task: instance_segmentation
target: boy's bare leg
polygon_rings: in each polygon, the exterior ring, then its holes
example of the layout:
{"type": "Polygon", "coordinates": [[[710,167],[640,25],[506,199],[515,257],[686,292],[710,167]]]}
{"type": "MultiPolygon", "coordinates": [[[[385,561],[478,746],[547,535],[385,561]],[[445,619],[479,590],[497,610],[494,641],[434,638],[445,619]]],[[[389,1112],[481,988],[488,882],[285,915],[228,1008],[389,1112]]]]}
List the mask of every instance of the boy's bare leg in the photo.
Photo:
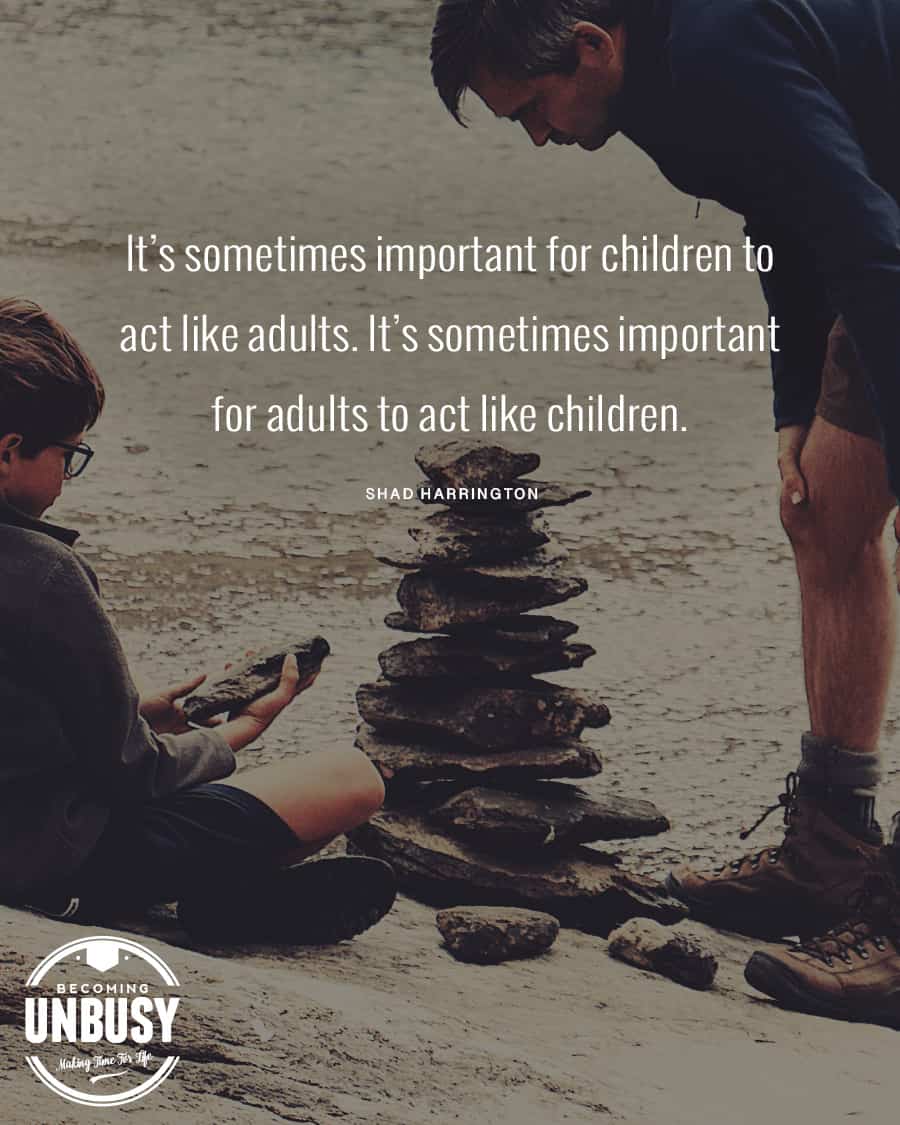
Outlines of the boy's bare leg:
{"type": "Polygon", "coordinates": [[[788,495],[782,499],[782,518],[794,550],[801,592],[804,670],[812,733],[850,749],[870,753],[876,752],[885,710],[895,642],[895,621],[893,584],[882,539],[886,521],[895,503],[887,483],[884,455],[878,442],[841,429],[816,416],[803,448],[800,465],[809,492],[806,504],[792,505],[788,495]]]}
{"type": "Polygon", "coordinates": [[[252,794],[274,811],[298,837],[298,847],[283,857],[284,861],[299,860],[317,851],[334,837],[364,822],[381,807],[384,799],[384,785],[380,774],[366,755],[354,748],[314,752],[291,760],[247,770],[227,780],[226,784],[252,794]]]}

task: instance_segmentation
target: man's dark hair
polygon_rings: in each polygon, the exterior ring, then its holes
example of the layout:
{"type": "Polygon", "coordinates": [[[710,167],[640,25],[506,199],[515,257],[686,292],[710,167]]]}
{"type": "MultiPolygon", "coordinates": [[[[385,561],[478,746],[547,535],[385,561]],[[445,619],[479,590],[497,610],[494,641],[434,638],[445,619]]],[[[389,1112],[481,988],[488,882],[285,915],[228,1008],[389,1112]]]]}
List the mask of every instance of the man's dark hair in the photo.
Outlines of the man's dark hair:
{"type": "Polygon", "coordinates": [[[18,298],[0,299],[0,434],[21,433],[23,455],[32,457],[54,442],[63,440],[93,425],[102,410],[105,395],[102,383],[94,368],[72,336],[36,303],[18,298]]]}
{"type": "Polygon", "coordinates": [[[461,124],[460,101],[476,67],[482,64],[493,73],[515,78],[527,78],[548,73],[570,73],[576,69],[577,60],[572,28],[578,21],[585,20],[607,29],[618,26],[623,20],[628,0],[439,0],[431,42],[432,78],[441,98],[454,118],[461,124]]]}

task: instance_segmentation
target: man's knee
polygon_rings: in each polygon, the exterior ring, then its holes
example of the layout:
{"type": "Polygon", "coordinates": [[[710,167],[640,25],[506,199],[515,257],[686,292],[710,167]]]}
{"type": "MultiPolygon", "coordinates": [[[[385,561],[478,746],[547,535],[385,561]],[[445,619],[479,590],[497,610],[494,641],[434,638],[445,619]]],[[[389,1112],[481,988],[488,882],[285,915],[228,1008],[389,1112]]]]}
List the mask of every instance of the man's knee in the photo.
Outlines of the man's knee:
{"type": "Polygon", "coordinates": [[[800,467],[806,482],[807,500],[796,505],[783,489],[780,500],[781,521],[798,558],[811,557],[827,565],[851,565],[871,549],[879,549],[886,522],[894,504],[888,485],[883,452],[874,441],[839,429],[817,419],[801,455],[800,467]]]}
{"type": "Polygon", "coordinates": [[[831,560],[850,564],[871,549],[881,549],[881,541],[890,509],[875,511],[840,512],[824,502],[816,503],[816,498],[812,495],[809,500],[800,504],[793,504],[789,498],[781,497],[780,512],[781,522],[797,556],[813,556],[824,562],[831,560]]]}
{"type": "Polygon", "coordinates": [[[831,503],[821,489],[810,488],[809,500],[795,505],[789,497],[782,496],[780,506],[781,521],[799,563],[806,568],[812,567],[834,576],[846,575],[873,553],[883,552],[882,539],[890,509],[888,502],[878,507],[862,496],[857,506],[831,503]]]}

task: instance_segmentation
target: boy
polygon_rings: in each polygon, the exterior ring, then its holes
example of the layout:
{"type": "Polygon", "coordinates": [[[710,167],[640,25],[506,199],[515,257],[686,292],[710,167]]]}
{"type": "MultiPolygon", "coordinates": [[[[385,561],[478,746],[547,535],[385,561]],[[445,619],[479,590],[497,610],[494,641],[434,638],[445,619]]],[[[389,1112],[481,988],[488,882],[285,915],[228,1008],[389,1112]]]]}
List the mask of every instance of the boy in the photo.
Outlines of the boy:
{"type": "Polygon", "coordinates": [[[93,453],[82,439],[101,413],[105,394],[98,375],[73,338],[40,307],[24,300],[0,300],[0,896],[58,917],[89,918],[99,910],[140,907],[177,899],[181,923],[195,938],[327,942],[354,935],[380,919],[391,907],[396,887],[390,866],[373,859],[348,857],[298,865],[331,838],[366,820],[383,803],[384,784],[368,757],[356,750],[334,750],[248,771],[222,785],[235,768],[234,753],[255,740],[314,677],[300,683],[295,658],[286,660],[278,687],[213,729],[188,729],[177,701],[201,682],[202,676],[141,702],[114,631],[98,599],[96,577],[72,549],[77,534],[42,520],[66,481],[85,471],[93,453]]]}

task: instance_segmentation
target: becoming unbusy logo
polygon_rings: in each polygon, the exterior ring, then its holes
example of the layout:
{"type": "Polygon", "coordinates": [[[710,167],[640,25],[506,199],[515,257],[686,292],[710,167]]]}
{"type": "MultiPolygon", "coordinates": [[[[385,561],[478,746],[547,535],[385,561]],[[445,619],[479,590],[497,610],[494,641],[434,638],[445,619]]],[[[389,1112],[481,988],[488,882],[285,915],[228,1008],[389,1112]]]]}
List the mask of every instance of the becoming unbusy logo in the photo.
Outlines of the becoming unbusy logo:
{"type": "Polygon", "coordinates": [[[34,1051],[26,1060],[37,1077],[56,1094],[78,1104],[96,1106],[121,1106],[145,1097],[166,1079],[180,1060],[171,1051],[174,1023],[180,1002],[177,977],[159,956],[136,942],[111,936],[80,938],[56,949],[40,962],[27,981],[24,1018],[26,1040],[34,1051]]]}

